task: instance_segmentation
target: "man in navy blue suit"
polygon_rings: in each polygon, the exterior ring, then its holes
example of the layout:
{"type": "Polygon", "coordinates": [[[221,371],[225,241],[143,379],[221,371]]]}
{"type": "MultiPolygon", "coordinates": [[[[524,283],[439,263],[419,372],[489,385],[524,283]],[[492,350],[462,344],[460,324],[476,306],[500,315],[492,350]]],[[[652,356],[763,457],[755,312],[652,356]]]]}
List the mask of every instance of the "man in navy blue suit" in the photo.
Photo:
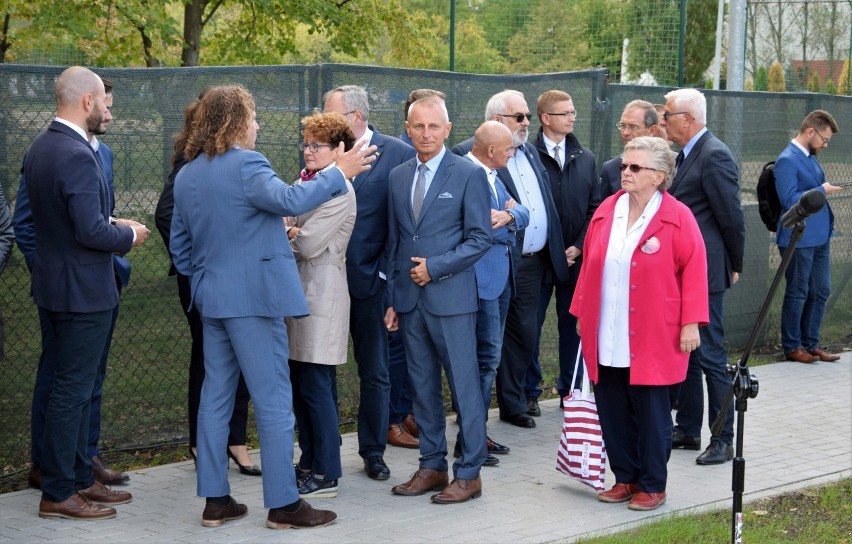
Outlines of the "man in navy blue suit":
{"type": "Polygon", "coordinates": [[[421,455],[418,469],[409,481],[391,488],[398,495],[421,495],[430,490],[440,491],[430,499],[441,504],[462,502],[481,495],[480,468],[486,456],[485,414],[482,399],[474,338],[478,303],[474,264],[491,246],[491,227],[488,184],[484,171],[471,162],[447,152],[444,143],[452,128],[443,100],[430,96],[412,104],[406,125],[418,155],[394,169],[390,176],[388,244],[390,306],[384,320],[390,330],[400,328],[403,334],[409,374],[415,393],[414,411],[420,431],[419,446],[421,455]],[[454,479],[448,484],[447,450],[441,374],[443,368],[458,406],[459,423],[464,439],[460,458],[453,464],[454,479]]]}
{"type": "MultiPolygon", "coordinates": [[[[28,478],[30,486],[38,489],[41,485],[41,456],[43,445],[44,419],[53,379],[53,363],[50,359],[54,339],[45,312],[39,312],[43,348],[37,371],[32,401],[31,424],[31,468],[28,478]]],[[[111,485],[129,482],[129,474],[113,470],[106,466],[100,455],[99,445],[101,422],[102,393],[110,347],[119,307],[114,308],[108,339],[102,354],[91,402],[87,454],[91,461],[96,479],[103,484],[111,485]]],[[[22,174],[16,201],[14,227],[18,246],[24,256],[28,269],[32,271],[35,248],[35,228],[32,221],[32,212],[27,191],[26,180],[22,174]]],[[[87,131],[87,136],[106,176],[110,197],[111,218],[115,216],[113,153],[110,147],[97,139],[96,135],[105,135],[108,123],[112,121],[113,87],[109,80],[103,80],[107,106],[111,115],[105,117],[103,123],[87,131]]],[[[116,283],[120,295],[122,287],[128,285],[131,267],[128,259],[114,253],[112,257],[116,283]]]]}
{"type": "MultiPolygon", "coordinates": [[[[781,315],[781,340],[787,360],[808,363],[820,361],[835,362],[841,357],[826,352],[820,347],[819,335],[826,302],[830,293],[830,239],[833,234],[834,215],[827,201],[820,210],[807,218],[804,232],[794,251],[786,272],[786,286],[781,315]]],[[[796,136],[779,155],[774,166],[776,186],[783,213],[792,208],[806,191],[817,188],[828,194],[833,194],[843,189],[826,181],[825,174],[816,158],[817,154],[827,147],[832,136],[838,132],[837,122],[827,111],[815,110],[805,117],[796,136]]],[[[779,219],[776,241],[782,256],[788,248],[792,234],[792,228],[781,228],[779,219]]]]}
{"type": "Polygon", "coordinates": [[[330,90],[324,97],[324,111],[339,113],[347,118],[358,142],[363,146],[376,145],[376,159],[370,170],[356,176],[352,181],[356,195],[357,211],[355,224],[346,254],[347,278],[351,300],[350,325],[354,355],[359,372],[360,390],[358,417],[359,454],[362,458],[367,476],[377,480],[387,480],[391,474],[383,459],[389,430],[388,408],[390,388],[388,369],[388,333],[383,323],[385,286],[384,271],[380,270],[387,237],[388,177],[391,170],[414,156],[414,149],[396,138],[384,135],[369,124],[369,109],[368,94],[362,87],[350,85],[330,90]]]}
{"type": "MultiPolygon", "coordinates": [[[[690,354],[688,370],[678,398],[679,407],[673,432],[672,447],[700,451],[702,418],[704,411],[702,375],[706,378],[708,393],[708,426],[715,420],[730,386],[725,370],[728,362],[727,351],[724,345],[723,308],[725,292],[737,282],[742,271],[745,239],[745,222],[740,200],[737,164],[728,147],[706,128],[706,99],[702,93],[694,89],[677,89],[666,94],[666,105],[661,122],[671,140],[682,148],[676,161],[677,171],[668,192],[691,209],[703,236],[707,253],[708,283],[710,318],[708,326],[700,328],[700,347],[690,354]]],[[[723,429],[719,435],[711,436],[710,444],[695,461],[701,465],[725,463],[733,458],[733,403],[731,403],[723,429]]]]}
{"type": "MultiPolygon", "coordinates": [[[[477,354],[479,366],[480,385],[486,416],[490,407],[492,386],[501,358],[505,321],[514,285],[514,271],[512,255],[517,233],[524,230],[529,222],[529,210],[512,199],[496,171],[505,167],[515,150],[511,132],[505,125],[496,121],[486,121],[475,131],[473,147],[466,157],[485,171],[489,182],[491,210],[492,244],[488,251],[474,264],[479,301],[476,324],[477,354]]],[[[500,460],[492,454],[509,454],[509,448],[486,437],[488,455],[483,466],[496,466],[500,460]]],[[[460,439],[454,452],[460,457],[463,437],[459,432],[460,439]]]]}
{"type": "Polygon", "coordinates": [[[110,220],[110,195],[106,177],[94,150],[87,140],[87,132],[97,132],[111,118],[102,81],[96,74],[82,67],[71,67],[63,72],[56,81],[57,116],[46,131],[36,137],[25,157],[23,171],[35,229],[35,251],[32,268],[32,292],[34,300],[44,314],[55,341],[50,348],[53,365],[53,382],[45,416],[44,443],[41,466],[42,492],[39,515],[47,518],[102,519],[116,516],[115,510],[108,506],[131,501],[130,493],[110,490],[95,479],[87,452],[91,398],[119,295],[116,285],[112,254],[126,252],[145,241],[149,233],[145,226],[133,220],[110,220]]]}
{"type": "MultiPolygon", "coordinates": [[[[506,125],[512,133],[515,150],[506,167],[498,170],[498,175],[512,198],[526,207],[530,213],[530,221],[512,252],[516,273],[514,294],[511,299],[506,320],[500,365],[498,369],[496,390],[500,419],[519,427],[528,428],[536,427],[534,419],[528,415],[525,391],[526,374],[531,364],[538,334],[538,313],[542,281],[546,273],[552,272],[559,281],[567,281],[569,274],[568,262],[565,255],[559,219],[548,181],[548,175],[536,149],[528,140],[530,113],[523,94],[514,90],[505,90],[491,97],[485,107],[485,120],[494,120],[506,125]]],[[[469,139],[453,147],[453,153],[463,155],[470,151],[474,139],[469,139]]]]}

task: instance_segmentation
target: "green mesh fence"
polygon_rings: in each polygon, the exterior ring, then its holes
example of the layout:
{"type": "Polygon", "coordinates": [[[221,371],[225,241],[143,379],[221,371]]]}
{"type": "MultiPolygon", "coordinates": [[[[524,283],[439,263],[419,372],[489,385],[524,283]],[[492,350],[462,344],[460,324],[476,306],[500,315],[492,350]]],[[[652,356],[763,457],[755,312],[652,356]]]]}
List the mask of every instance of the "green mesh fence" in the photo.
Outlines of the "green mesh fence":
{"type": "MultiPolygon", "coordinates": [[[[153,215],[159,193],[168,172],[174,134],[178,131],[185,105],[210,84],[241,83],[255,95],[260,130],[257,145],[284,179],[295,179],[300,168],[299,119],[319,105],[323,92],[341,84],[362,84],[370,92],[370,122],[386,134],[399,135],[402,130],[402,105],[410,89],[428,87],[445,91],[453,127],[450,144],[467,139],[483,120],[485,102],[493,94],[509,87],[524,92],[533,112],[536,98],[546,89],[562,89],[572,94],[578,115],[575,131],[580,141],[594,151],[600,165],[621,150],[615,125],[626,102],[638,98],[660,103],[669,88],[608,84],[605,69],[541,75],[481,75],[347,65],[166,69],[104,69],[98,71],[115,83],[114,120],[103,140],[114,150],[117,211],[120,216],[138,219],[153,227],[153,215]]],[[[180,310],[174,278],[167,276],[168,257],[156,230],[145,244],[128,254],[134,268],[130,286],[124,290],[110,358],[104,397],[102,449],[109,451],[187,439],[186,418],[186,387],[190,345],[186,322],[180,310]]],[[[730,146],[739,162],[748,233],[745,273],[726,300],[726,330],[732,348],[743,345],[779,261],[770,236],[758,219],[753,188],[762,164],[775,158],[793,135],[805,113],[820,107],[832,112],[842,126],[820,158],[830,181],[852,181],[852,125],[852,98],[806,93],[739,93],[708,90],[708,126],[730,146]]],[[[17,247],[0,281],[0,299],[6,323],[6,359],[0,366],[0,463],[4,475],[13,474],[28,464],[30,400],[40,348],[37,313],[29,294],[29,274],[17,247]]],[[[61,68],[0,64],[0,183],[10,202],[15,200],[23,156],[32,139],[49,124],[54,114],[53,83],[61,68]]],[[[843,194],[831,197],[838,231],[832,249],[833,290],[822,334],[829,343],[848,339],[852,322],[852,289],[847,285],[852,274],[852,197],[843,194]]],[[[349,419],[358,403],[354,363],[338,370],[342,419],[349,419]]],[[[555,318],[546,322],[542,343],[542,362],[547,389],[553,385],[557,371],[555,318]]],[[[778,309],[774,308],[761,343],[771,348],[778,343],[778,309]]],[[[533,119],[532,134],[538,132],[538,120],[533,119]]]]}

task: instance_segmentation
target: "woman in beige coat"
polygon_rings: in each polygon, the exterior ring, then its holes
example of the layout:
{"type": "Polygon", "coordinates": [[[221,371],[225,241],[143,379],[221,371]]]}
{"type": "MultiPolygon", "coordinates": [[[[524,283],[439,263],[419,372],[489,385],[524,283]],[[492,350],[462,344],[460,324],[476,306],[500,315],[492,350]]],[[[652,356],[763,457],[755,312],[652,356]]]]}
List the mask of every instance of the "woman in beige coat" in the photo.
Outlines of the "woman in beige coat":
{"type": "MultiPolygon", "coordinates": [[[[303,319],[287,318],[291,380],[293,388],[293,408],[299,431],[300,460],[296,467],[300,497],[329,498],[337,496],[338,479],[342,475],[335,387],[336,366],[347,361],[347,339],[350,307],[345,262],[346,249],[354,226],[356,211],[355,192],[349,184],[349,192],[331,200],[310,212],[293,218],[287,228],[311,315],[303,319]]],[[[304,153],[305,166],[297,183],[308,183],[323,170],[333,168],[341,141],[347,151],[352,148],[355,138],[344,117],[335,113],[316,113],[303,119],[304,141],[300,146],[304,153]]]]}

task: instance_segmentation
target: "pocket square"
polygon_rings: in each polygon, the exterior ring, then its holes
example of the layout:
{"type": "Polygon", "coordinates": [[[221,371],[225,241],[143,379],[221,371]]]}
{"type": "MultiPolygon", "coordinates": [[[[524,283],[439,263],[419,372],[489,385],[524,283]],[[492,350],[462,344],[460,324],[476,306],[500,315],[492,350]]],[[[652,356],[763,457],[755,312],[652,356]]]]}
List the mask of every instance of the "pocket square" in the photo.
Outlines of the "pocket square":
{"type": "Polygon", "coordinates": [[[444,193],[439,194],[437,198],[440,199],[452,199],[453,197],[453,195],[452,194],[448,192],[444,192],[444,193]]]}

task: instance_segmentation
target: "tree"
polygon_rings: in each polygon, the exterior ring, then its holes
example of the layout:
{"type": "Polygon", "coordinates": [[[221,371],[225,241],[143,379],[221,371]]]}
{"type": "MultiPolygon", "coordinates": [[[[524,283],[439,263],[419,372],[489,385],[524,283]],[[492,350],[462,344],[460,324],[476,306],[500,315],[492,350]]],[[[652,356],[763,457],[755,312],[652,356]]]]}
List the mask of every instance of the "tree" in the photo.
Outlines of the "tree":
{"type": "Polygon", "coordinates": [[[850,74],[850,59],[847,58],[844,64],[837,82],[837,94],[842,95],[848,95],[852,94],[852,85],[850,85],[850,78],[852,78],[852,74],[850,74]]]}
{"type": "Polygon", "coordinates": [[[751,78],[747,78],[744,85],[744,90],[747,91],[753,91],[755,90],[755,86],[753,81],[751,78]]]}
{"type": "Polygon", "coordinates": [[[567,3],[561,0],[541,0],[531,12],[526,26],[512,37],[508,48],[511,72],[554,72],[590,68],[589,46],[587,42],[576,38],[588,33],[588,21],[585,15],[585,6],[579,2],[567,3]]]}
{"type": "Polygon", "coordinates": [[[767,90],[771,92],[786,92],[786,85],[783,68],[780,62],[777,59],[770,67],[768,75],[767,90]]]}
{"type": "Polygon", "coordinates": [[[833,94],[831,95],[837,94],[837,88],[833,80],[829,78],[826,82],[825,86],[824,93],[829,94],[833,94]]]}
{"type": "Polygon", "coordinates": [[[768,86],[768,77],[767,70],[764,66],[760,66],[757,71],[754,82],[754,91],[766,91],[768,86]]]}
{"type": "Polygon", "coordinates": [[[820,77],[818,73],[814,72],[809,79],[807,89],[809,92],[813,92],[818,93],[822,89],[822,85],[820,77]]]}
{"type": "Polygon", "coordinates": [[[628,12],[631,16],[628,20],[628,65],[627,70],[630,78],[635,78],[646,72],[652,74],[661,85],[673,85],[677,83],[677,59],[680,13],[679,8],[680,2],[676,0],[630,0],[628,12]]]}
{"type": "Polygon", "coordinates": [[[718,0],[690,0],[687,4],[687,17],[685,39],[684,66],[684,81],[687,85],[704,81],[704,75],[713,59],[715,52],[716,17],[718,6],[718,0]]]}

